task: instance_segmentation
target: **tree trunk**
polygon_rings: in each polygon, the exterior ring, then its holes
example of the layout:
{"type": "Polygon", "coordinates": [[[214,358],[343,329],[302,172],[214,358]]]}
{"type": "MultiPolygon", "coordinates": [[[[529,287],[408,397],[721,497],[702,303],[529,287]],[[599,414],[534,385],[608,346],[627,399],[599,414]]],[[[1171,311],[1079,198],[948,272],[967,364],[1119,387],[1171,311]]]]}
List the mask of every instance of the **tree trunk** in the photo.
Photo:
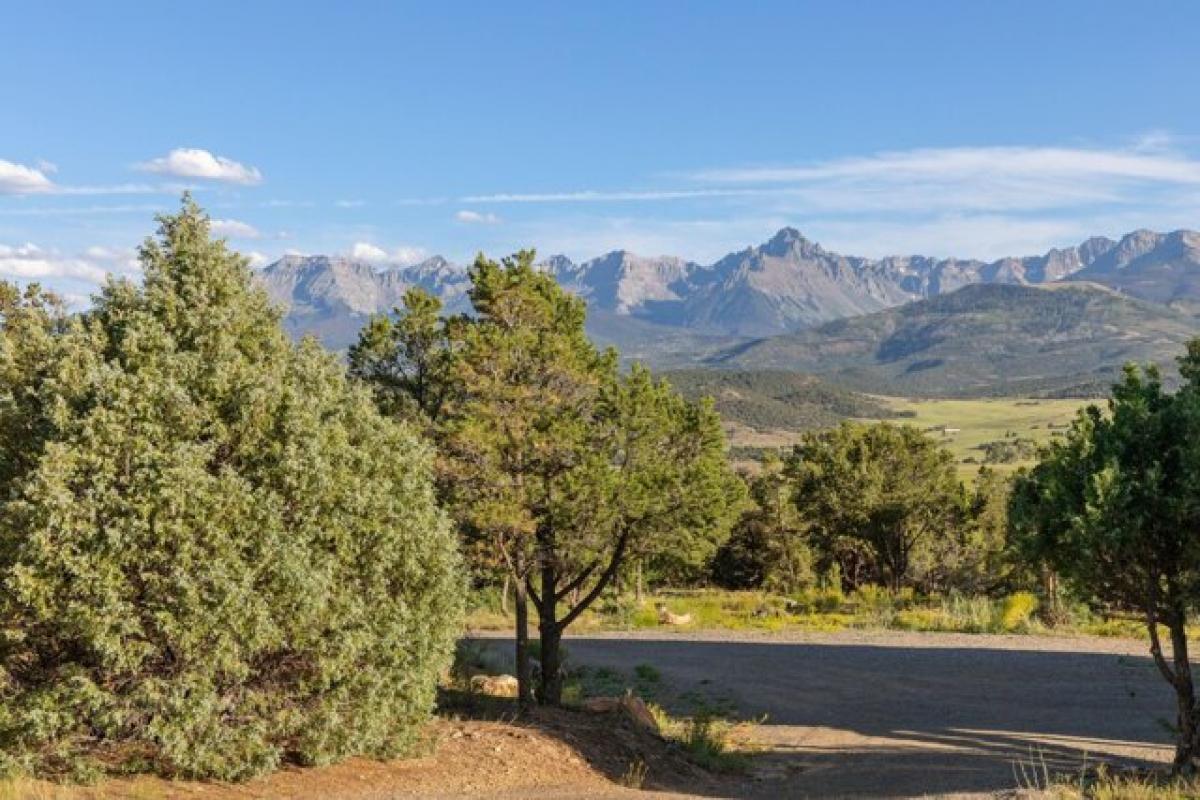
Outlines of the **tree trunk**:
{"type": "Polygon", "coordinates": [[[636,579],[635,600],[639,605],[643,602],[644,596],[644,588],[643,567],[642,560],[638,559],[635,566],[636,574],[636,579]]]}
{"type": "Polygon", "coordinates": [[[540,601],[539,610],[539,624],[541,667],[538,696],[538,702],[543,705],[556,706],[561,705],[563,677],[562,673],[561,644],[562,627],[557,618],[557,600],[558,574],[550,558],[544,558],[541,571],[540,601]]]}
{"type": "Polygon", "coordinates": [[[516,675],[518,682],[518,703],[523,708],[528,708],[533,704],[532,681],[532,672],[530,662],[528,624],[528,599],[524,581],[518,576],[514,581],[514,602],[516,618],[516,675]]]}
{"type": "Polygon", "coordinates": [[[541,668],[538,701],[541,705],[554,706],[562,705],[563,667],[561,655],[561,644],[562,628],[556,623],[542,620],[539,630],[540,637],[541,668]]]}
{"type": "Polygon", "coordinates": [[[511,580],[511,576],[507,571],[504,576],[500,601],[500,609],[503,616],[508,616],[509,612],[508,601],[508,597],[510,589],[511,580]]]}
{"type": "Polygon", "coordinates": [[[1200,767],[1200,719],[1197,712],[1194,685],[1189,662],[1185,612],[1177,610],[1169,616],[1168,625],[1171,637],[1174,684],[1177,700],[1177,736],[1176,753],[1173,768],[1178,774],[1194,775],[1200,767]]]}
{"type": "Polygon", "coordinates": [[[1042,592],[1046,599],[1046,607],[1042,616],[1052,625],[1056,625],[1061,621],[1060,602],[1058,589],[1057,574],[1044,564],[1041,568],[1042,592]]]}

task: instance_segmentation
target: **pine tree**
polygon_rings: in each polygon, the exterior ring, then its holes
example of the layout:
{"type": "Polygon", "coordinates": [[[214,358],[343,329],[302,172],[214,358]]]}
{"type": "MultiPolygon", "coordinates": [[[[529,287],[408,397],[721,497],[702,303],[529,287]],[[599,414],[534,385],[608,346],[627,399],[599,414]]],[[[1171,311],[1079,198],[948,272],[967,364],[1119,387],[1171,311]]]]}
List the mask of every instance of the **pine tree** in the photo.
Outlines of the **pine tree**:
{"type": "Polygon", "coordinates": [[[415,375],[415,352],[433,352],[447,358],[437,396],[445,398],[430,432],[438,445],[442,496],[454,515],[477,570],[485,573],[499,563],[508,572],[515,590],[517,676],[523,704],[534,700],[529,634],[529,605],[537,612],[540,641],[539,701],[556,705],[562,697],[560,643],[563,631],[610,586],[628,560],[673,552],[704,561],[714,553],[740,507],[741,485],[726,467],[720,422],[710,404],[689,404],[640,367],[621,377],[614,352],[597,350],[585,335],[585,303],[560,288],[551,276],[535,268],[532,250],[498,262],[479,256],[471,270],[473,315],[429,324],[428,306],[417,296],[392,321],[372,320],[353,352],[361,364],[369,352],[377,364],[357,372],[384,393],[384,409],[396,409],[416,400],[415,381],[394,382],[387,375],[415,375]],[[405,401],[386,400],[390,386],[409,396],[405,401]]]}
{"type": "Polygon", "coordinates": [[[289,760],[316,764],[353,754],[394,755],[412,744],[432,705],[437,674],[447,663],[459,624],[462,591],[455,538],[433,499],[430,453],[409,428],[380,417],[367,391],[349,385],[338,362],[311,340],[293,346],[242,258],[210,239],[207,217],[187,198],[179,214],[160,218],[160,233],[141,248],[144,283],[110,282],[83,315],[66,318],[39,294],[0,291],[0,461],[4,466],[0,511],[0,610],[6,623],[0,639],[0,743],[10,768],[82,772],[128,757],[172,775],[243,778],[289,760]]]}
{"type": "Polygon", "coordinates": [[[831,431],[806,434],[789,459],[787,470],[795,485],[795,503],[819,550],[841,561],[844,574],[855,576],[864,559],[888,588],[895,591],[910,583],[918,566],[923,576],[955,534],[962,522],[966,500],[950,454],[913,426],[845,423],[831,431]]]}

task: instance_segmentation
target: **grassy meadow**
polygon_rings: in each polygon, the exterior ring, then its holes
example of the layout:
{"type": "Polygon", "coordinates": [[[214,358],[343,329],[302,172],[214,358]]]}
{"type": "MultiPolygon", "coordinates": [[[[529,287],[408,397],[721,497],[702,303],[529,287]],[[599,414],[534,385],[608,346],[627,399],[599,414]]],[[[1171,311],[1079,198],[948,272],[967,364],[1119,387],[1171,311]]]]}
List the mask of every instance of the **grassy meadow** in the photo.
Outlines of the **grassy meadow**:
{"type": "MultiPolygon", "coordinates": [[[[963,475],[973,475],[985,459],[984,444],[1010,439],[1029,440],[1036,448],[1067,428],[1078,409],[1093,401],[1078,399],[1035,399],[1011,398],[956,400],[879,397],[891,409],[904,415],[899,421],[914,425],[925,430],[953,453],[963,475]]],[[[1001,471],[1011,471],[1034,462],[1034,457],[1024,456],[1005,462],[991,462],[989,466],[1001,471]]]]}
{"type": "MultiPolygon", "coordinates": [[[[909,424],[922,429],[954,454],[961,478],[972,478],[983,464],[1002,472],[1010,472],[1033,463],[1035,449],[1066,429],[1078,409],[1093,401],[1080,399],[987,398],[981,399],[918,399],[876,396],[876,400],[895,414],[886,420],[895,424],[909,424]],[[999,458],[1010,460],[988,460],[987,444],[1007,443],[992,447],[1004,449],[999,458]]],[[[733,448],[785,448],[795,443],[801,432],[790,430],[758,430],[736,422],[726,422],[726,431],[733,448]]],[[[863,421],[876,422],[878,418],[864,418],[863,421]]]]}

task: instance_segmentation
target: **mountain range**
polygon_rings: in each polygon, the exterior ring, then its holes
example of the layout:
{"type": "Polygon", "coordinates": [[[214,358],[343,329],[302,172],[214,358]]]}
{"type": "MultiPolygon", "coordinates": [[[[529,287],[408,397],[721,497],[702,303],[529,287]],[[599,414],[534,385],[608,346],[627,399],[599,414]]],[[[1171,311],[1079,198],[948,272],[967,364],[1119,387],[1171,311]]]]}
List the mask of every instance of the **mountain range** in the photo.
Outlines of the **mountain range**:
{"type": "MultiPolygon", "coordinates": [[[[949,387],[1034,387],[1033,375],[1006,375],[994,366],[966,376],[946,370],[956,360],[925,352],[926,367],[914,370],[896,348],[915,354],[935,345],[914,326],[923,323],[940,332],[941,346],[976,340],[984,350],[1062,345],[1064,354],[1086,348],[1089,357],[1071,365],[1071,378],[1054,386],[1085,385],[1113,373],[1123,355],[1157,357],[1157,348],[1176,347],[1195,326],[1194,312],[1200,311],[1200,232],[1181,230],[1163,234],[1141,229],[1116,240],[1095,236],[1074,247],[1053,249],[1042,255],[983,260],[903,255],[873,259],[830,252],[792,228],[784,228],[763,244],[736,251],[707,266],[673,256],[643,257],[620,249],[579,264],[559,254],[540,265],[589,304],[589,333],[601,344],[616,344],[625,356],[664,366],[749,366],[831,373],[848,385],[878,391],[922,387],[942,393],[949,387]],[[851,352],[874,359],[874,365],[854,364],[851,352]],[[1058,328],[1042,330],[1039,314],[1058,328]],[[814,353],[840,353],[821,362],[814,353]],[[1056,288],[1054,294],[1035,290],[1042,286],[1056,288]]],[[[295,333],[313,333],[335,350],[348,347],[369,315],[393,310],[409,287],[420,286],[441,298],[449,312],[469,310],[467,269],[437,256],[416,264],[379,267],[363,261],[330,256],[288,256],[262,269],[261,278],[272,298],[284,308],[286,325],[295,333]]]]}

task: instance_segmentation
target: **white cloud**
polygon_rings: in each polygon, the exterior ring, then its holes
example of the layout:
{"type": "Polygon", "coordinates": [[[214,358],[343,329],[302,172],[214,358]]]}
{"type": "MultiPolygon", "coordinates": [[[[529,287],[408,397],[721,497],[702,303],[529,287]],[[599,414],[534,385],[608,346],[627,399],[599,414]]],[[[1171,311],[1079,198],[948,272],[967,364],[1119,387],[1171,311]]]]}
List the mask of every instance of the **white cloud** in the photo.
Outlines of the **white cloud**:
{"type": "Polygon", "coordinates": [[[375,263],[392,263],[402,265],[416,264],[427,256],[427,252],[422,248],[404,245],[394,248],[390,252],[379,246],[365,242],[358,242],[353,245],[348,254],[353,259],[375,263]]]}
{"type": "Polygon", "coordinates": [[[366,205],[365,201],[359,200],[349,200],[341,199],[334,202],[335,207],[346,209],[362,207],[366,205]]]}
{"type": "Polygon", "coordinates": [[[170,151],[167,155],[138,164],[137,168],[145,171],[177,177],[209,180],[246,185],[255,185],[262,182],[262,174],[258,169],[198,148],[177,148],[170,151]]]}
{"type": "Polygon", "coordinates": [[[378,246],[363,242],[359,242],[354,244],[349,253],[350,257],[355,259],[367,261],[383,261],[387,259],[387,252],[378,246]]]}
{"type": "Polygon", "coordinates": [[[271,259],[265,254],[257,251],[250,251],[242,254],[248,259],[249,266],[253,269],[258,269],[271,263],[271,259]]]}
{"type": "Polygon", "coordinates": [[[210,230],[214,236],[247,239],[253,239],[260,238],[261,234],[254,226],[241,221],[230,219],[213,219],[210,223],[210,230]]]}
{"type": "Polygon", "coordinates": [[[106,271],[119,274],[133,274],[140,273],[142,269],[137,250],[129,247],[115,248],[94,245],[86,248],[81,256],[89,261],[94,262],[106,271]]]}
{"type": "Polygon", "coordinates": [[[0,194],[24,194],[47,193],[54,190],[54,185],[42,170],[35,168],[0,159],[0,194]]]}
{"type": "Polygon", "coordinates": [[[403,265],[409,265],[418,263],[428,257],[428,252],[423,248],[411,246],[400,246],[393,249],[391,256],[391,261],[403,265]]]}
{"type": "Polygon", "coordinates": [[[43,249],[31,243],[16,246],[0,245],[0,276],[25,281],[45,281],[59,279],[75,280],[100,285],[111,270],[85,258],[65,257],[56,252],[43,249]]]}
{"type": "Polygon", "coordinates": [[[39,159],[35,165],[39,171],[45,174],[55,174],[58,170],[58,166],[54,163],[44,159],[39,159]]]}
{"type": "Polygon", "coordinates": [[[499,217],[492,212],[483,213],[470,210],[461,210],[455,213],[455,219],[459,222],[470,224],[494,224],[500,221],[499,217]]]}

